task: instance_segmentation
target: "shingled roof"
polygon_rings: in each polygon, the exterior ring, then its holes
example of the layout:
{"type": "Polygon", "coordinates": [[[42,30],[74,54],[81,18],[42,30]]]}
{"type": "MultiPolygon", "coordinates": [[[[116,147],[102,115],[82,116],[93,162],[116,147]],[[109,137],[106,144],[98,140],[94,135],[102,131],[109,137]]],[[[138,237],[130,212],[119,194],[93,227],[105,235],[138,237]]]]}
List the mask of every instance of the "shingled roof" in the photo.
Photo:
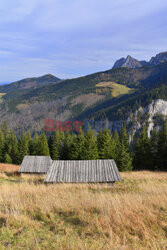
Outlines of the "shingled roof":
{"type": "Polygon", "coordinates": [[[19,172],[22,173],[27,173],[46,174],[49,169],[52,163],[52,159],[48,156],[25,156],[22,162],[19,172]]]}
{"type": "Polygon", "coordinates": [[[81,161],[53,161],[51,166],[49,170],[48,171],[45,181],[47,183],[112,183],[116,181],[121,181],[121,178],[118,169],[114,160],[83,160],[81,161]]]}

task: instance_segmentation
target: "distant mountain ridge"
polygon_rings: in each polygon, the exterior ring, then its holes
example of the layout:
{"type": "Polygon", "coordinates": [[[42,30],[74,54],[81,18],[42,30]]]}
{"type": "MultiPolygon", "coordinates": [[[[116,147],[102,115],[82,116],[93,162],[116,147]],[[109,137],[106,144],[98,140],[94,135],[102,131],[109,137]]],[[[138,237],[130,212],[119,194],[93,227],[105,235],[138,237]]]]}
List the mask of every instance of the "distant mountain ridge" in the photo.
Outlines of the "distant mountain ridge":
{"type": "Polygon", "coordinates": [[[122,58],[116,61],[113,67],[114,68],[126,67],[127,68],[139,68],[145,66],[152,66],[157,65],[161,63],[167,62],[167,52],[163,52],[156,55],[156,56],[151,58],[149,62],[145,61],[146,60],[140,61],[134,58],[129,55],[125,58],[122,58]]]}
{"type": "Polygon", "coordinates": [[[34,88],[41,86],[43,86],[52,83],[56,83],[61,81],[62,80],[50,74],[46,74],[46,75],[39,77],[28,78],[18,81],[8,84],[0,86],[0,93],[6,93],[10,92],[14,90],[20,90],[34,88]]]}

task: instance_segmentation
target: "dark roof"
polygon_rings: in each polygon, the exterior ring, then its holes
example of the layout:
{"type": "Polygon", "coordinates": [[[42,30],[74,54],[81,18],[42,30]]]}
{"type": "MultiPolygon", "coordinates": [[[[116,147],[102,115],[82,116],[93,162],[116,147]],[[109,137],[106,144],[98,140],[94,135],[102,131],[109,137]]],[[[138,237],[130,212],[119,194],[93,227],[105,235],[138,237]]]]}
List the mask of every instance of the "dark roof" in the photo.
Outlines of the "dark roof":
{"type": "Polygon", "coordinates": [[[38,173],[40,174],[47,173],[48,170],[52,163],[50,156],[25,156],[22,162],[19,172],[22,173],[38,173]]]}
{"type": "Polygon", "coordinates": [[[53,182],[60,183],[105,183],[110,182],[121,181],[121,178],[118,169],[114,160],[85,160],[81,161],[53,161],[51,166],[49,170],[48,171],[45,181],[47,183],[55,183],[53,182]]]}

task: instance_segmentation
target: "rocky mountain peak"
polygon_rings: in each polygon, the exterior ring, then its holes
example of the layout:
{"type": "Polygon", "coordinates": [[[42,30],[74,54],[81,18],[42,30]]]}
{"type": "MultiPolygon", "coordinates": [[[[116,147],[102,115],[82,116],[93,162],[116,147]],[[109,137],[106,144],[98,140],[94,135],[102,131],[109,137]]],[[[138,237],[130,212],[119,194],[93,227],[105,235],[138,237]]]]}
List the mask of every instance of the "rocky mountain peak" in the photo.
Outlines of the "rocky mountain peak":
{"type": "Polygon", "coordinates": [[[142,60],[144,61],[140,61],[134,58],[129,55],[125,58],[120,58],[122,59],[117,60],[113,67],[114,68],[126,67],[127,68],[139,68],[145,66],[152,66],[157,65],[161,63],[167,62],[167,52],[163,52],[161,53],[160,53],[153,57],[151,59],[149,62],[142,60]]]}
{"type": "Polygon", "coordinates": [[[129,55],[125,58],[127,59],[123,58],[122,58],[117,61],[116,62],[113,67],[114,68],[124,67],[131,68],[137,68],[142,67],[142,64],[138,60],[134,58],[129,55]]]}
{"type": "Polygon", "coordinates": [[[152,57],[149,63],[152,65],[156,65],[167,61],[167,52],[163,52],[158,54],[154,57],[152,57]]]}

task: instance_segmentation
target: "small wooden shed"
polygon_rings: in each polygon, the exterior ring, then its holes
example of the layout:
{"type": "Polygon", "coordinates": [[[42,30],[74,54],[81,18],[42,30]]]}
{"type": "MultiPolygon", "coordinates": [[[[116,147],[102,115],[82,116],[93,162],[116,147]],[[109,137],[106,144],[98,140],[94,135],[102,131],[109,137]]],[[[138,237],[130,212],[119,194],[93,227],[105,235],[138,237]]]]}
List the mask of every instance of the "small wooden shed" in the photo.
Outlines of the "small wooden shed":
{"type": "Polygon", "coordinates": [[[121,177],[119,173],[118,169],[114,160],[75,160],[71,161],[53,161],[51,166],[49,170],[48,171],[45,181],[45,183],[113,183],[116,181],[121,181],[121,177]]]}
{"type": "Polygon", "coordinates": [[[51,166],[52,162],[52,158],[51,160],[50,156],[25,156],[23,160],[19,171],[20,173],[33,174],[46,174],[51,166]]]}

